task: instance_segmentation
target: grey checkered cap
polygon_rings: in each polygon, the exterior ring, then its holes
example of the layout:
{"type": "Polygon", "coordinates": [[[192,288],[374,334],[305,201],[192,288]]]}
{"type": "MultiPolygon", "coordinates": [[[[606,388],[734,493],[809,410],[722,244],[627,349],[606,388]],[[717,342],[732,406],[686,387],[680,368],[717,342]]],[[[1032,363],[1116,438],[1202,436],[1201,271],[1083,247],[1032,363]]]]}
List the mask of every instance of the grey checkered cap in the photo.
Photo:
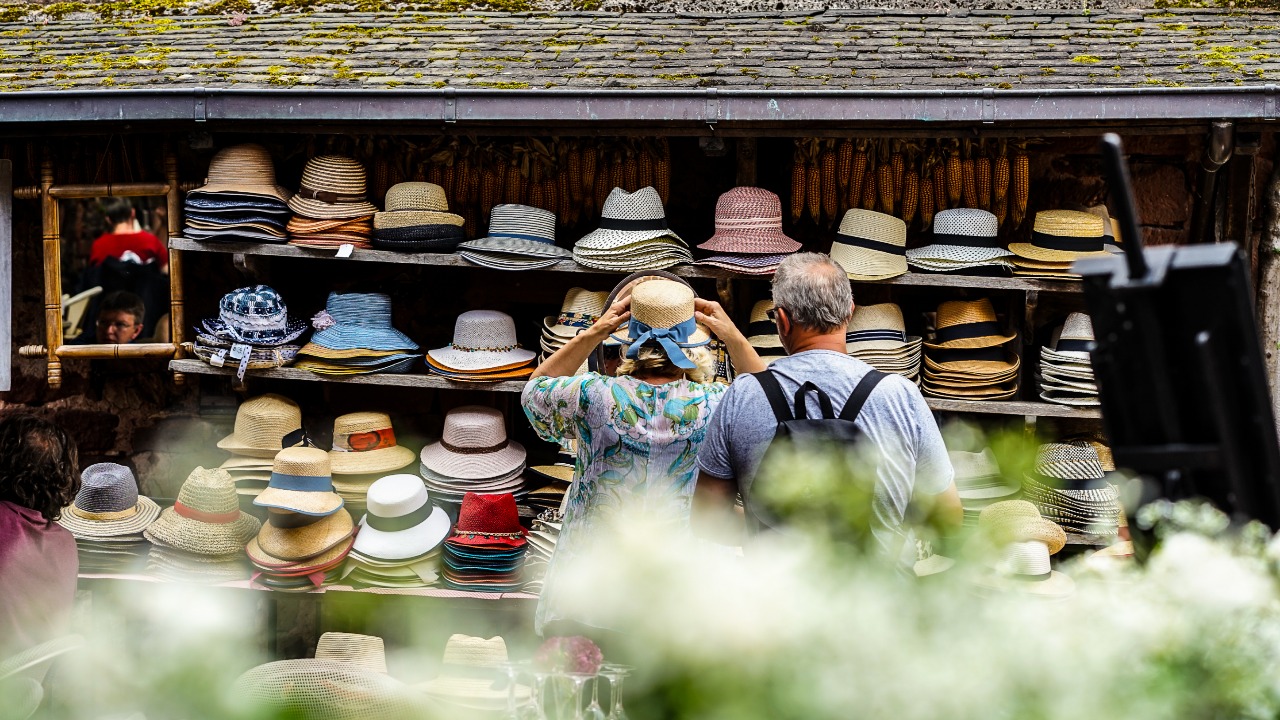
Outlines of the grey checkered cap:
{"type": "Polygon", "coordinates": [[[93,513],[118,512],[134,507],[138,501],[138,491],[136,479],[128,467],[113,463],[98,463],[89,466],[83,470],[81,477],[81,487],[74,502],[79,509],[93,513]]]}

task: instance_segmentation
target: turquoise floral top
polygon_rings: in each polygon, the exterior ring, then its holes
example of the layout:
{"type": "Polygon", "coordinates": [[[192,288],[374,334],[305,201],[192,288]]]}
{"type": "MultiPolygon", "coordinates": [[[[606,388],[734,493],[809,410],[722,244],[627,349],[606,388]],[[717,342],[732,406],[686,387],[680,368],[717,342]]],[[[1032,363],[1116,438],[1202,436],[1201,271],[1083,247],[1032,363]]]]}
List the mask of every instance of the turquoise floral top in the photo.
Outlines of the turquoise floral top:
{"type": "Polygon", "coordinates": [[[578,440],[574,480],[569,490],[561,532],[547,572],[534,624],[539,633],[548,621],[569,620],[600,627],[582,614],[562,607],[566,598],[560,598],[558,576],[593,544],[611,523],[637,519],[637,514],[686,532],[697,471],[696,457],[711,417],[729,385],[718,383],[696,383],[684,380],[656,386],[629,376],[615,378],[595,373],[569,377],[544,377],[531,379],[522,393],[523,408],[537,434],[546,441],[578,440]]]}

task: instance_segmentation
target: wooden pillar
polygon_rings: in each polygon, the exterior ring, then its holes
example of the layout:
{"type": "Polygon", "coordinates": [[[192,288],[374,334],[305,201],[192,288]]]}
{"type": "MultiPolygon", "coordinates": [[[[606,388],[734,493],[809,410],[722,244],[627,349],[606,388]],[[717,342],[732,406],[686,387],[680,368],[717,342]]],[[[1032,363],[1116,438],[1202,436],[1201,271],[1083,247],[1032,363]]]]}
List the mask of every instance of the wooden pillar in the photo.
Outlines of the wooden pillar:
{"type": "MultiPolygon", "coordinates": [[[[13,187],[12,161],[0,158],[0,347],[8,348],[13,346],[12,322],[13,254],[12,233],[13,187]]],[[[10,391],[11,387],[11,352],[0,352],[0,392],[10,391]]]]}
{"type": "Polygon", "coordinates": [[[736,158],[737,162],[736,179],[736,186],[754,186],[757,181],[757,142],[756,138],[743,137],[736,140],[736,158]]]}
{"type": "MultiPolygon", "coordinates": [[[[182,251],[170,247],[168,251],[169,261],[170,304],[170,336],[174,349],[174,358],[183,358],[181,346],[184,339],[185,325],[183,287],[183,260],[182,251]]],[[[164,170],[168,190],[166,198],[167,202],[168,237],[166,243],[180,235],[182,226],[182,203],[179,185],[176,156],[171,147],[166,147],[164,155],[164,170]]],[[[178,385],[185,385],[185,376],[181,373],[174,373],[174,382],[178,385]]]]}
{"type": "Polygon", "coordinates": [[[41,168],[41,190],[45,295],[47,367],[47,381],[50,387],[57,388],[61,386],[61,365],[57,350],[63,343],[61,297],[61,270],[58,201],[49,194],[49,188],[54,184],[53,161],[46,149],[41,168]]]}
{"type": "Polygon", "coordinates": [[[1273,410],[1280,419],[1280,404],[1277,400],[1278,374],[1280,370],[1280,290],[1280,258],[1276,257],[1280,250],[1280,164],[1277,164],[1263,196],[1265,217],[1258,254],[1260,266],[1256,308],[1266,369],[1271,391],[1273,410]]]}

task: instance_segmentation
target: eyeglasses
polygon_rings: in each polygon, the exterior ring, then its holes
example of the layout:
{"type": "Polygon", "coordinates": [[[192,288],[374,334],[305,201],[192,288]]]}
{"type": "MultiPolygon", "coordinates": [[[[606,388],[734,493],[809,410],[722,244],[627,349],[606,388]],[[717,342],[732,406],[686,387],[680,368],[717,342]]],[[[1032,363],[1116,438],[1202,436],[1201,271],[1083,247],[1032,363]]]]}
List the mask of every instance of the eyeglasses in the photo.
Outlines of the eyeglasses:
{"type": "Polygon", "coordinates": [[[779,318],[778,311],[784,309],[779,307],[775,307],[768,310],[766,314],[770,321],[777,322],[778,318],[779,318]]]}
{"type": "Polygon", "coordinates": [[[96,324],[99,329],[114,329],[118,331],[125,331],[135,326],[135,323],[131,322],[127,323],[118,321],[114,322],[98,321],[96,324]]]}

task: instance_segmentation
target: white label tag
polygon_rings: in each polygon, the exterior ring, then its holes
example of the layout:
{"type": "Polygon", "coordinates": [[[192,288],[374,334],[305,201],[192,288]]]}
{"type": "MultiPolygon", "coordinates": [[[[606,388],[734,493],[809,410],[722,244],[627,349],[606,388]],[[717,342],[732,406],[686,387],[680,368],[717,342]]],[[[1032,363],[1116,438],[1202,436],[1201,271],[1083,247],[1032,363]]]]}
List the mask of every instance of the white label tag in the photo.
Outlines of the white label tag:
{"type": "Polygon", "coordinates": [[[218,350],[210,359],[210,365],[217,367],[221,367],[224,365],[226,357],[226,350],[218,350]]]}
{"type": "Polygon", "coordinates": [[[229,356],[236,361],[244,359],[249,353],[251,349],[249,345],[241,343],[234,343],[229,352],[229,356]]]}
{"type": "Polygon", "coordinates": [[[354,249],[354,244],[344,243],[338,249],[335,257],[342,258],[346,258],[352,256],[354,249]]]}

